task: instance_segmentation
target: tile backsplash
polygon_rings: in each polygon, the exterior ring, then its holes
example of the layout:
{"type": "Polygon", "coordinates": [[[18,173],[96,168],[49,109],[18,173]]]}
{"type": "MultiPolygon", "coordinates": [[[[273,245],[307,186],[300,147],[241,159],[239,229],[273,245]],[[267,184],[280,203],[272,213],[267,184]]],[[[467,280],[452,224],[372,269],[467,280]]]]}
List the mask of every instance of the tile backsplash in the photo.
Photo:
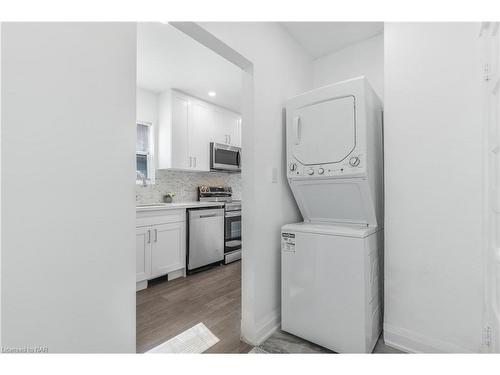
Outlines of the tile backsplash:
{"type": "Polygon", "coordinates": [[[155,184],[146,186],[137,185],[136,189],[137,203],[141,204],[162,202],[165,194],[169,192],[175,193],[174,202],[185,202],[197,200],[197,188],[202,185],[217,186],[231,186],[233,190],[233,199],[241,199],[241,173],[201,172],[191,172],[167,170],[156,170],[155,184]]]}

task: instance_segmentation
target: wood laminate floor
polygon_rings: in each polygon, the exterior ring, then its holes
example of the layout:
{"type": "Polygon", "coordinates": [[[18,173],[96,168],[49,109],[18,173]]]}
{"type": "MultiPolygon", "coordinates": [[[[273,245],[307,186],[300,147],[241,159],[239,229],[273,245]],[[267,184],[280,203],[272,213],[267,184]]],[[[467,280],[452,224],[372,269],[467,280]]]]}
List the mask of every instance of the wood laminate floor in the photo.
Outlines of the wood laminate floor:
{"type": "Polygon", "coordinates": [[[142,353],[162,343],[201,322],[221,340],[209,349],[205,353],[247,353],[253,348],[240,340],[241,300],[241,261],[227,265],[218,267],[183,278],[179,278],[171,281],[161,280],[151,282],[147,289],[137,292],[136,306],[137,312],[137,326],[136,347],[137,353],[142,353]]]}

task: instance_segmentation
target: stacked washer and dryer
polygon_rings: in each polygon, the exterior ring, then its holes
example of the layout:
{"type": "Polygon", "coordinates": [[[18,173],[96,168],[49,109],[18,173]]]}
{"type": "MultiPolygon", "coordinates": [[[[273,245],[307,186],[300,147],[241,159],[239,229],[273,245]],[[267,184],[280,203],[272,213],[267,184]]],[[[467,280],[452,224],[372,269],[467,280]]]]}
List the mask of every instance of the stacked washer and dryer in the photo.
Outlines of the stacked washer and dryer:
{"type": "Polygon", "coordinates": [[[286,129],[288,181],[304,221],[283,226],[281,231],[282,263],[282,329],[286,331],[339,353],[348,352],[368,353],[372,351],[381,332],[383,277],[382,272],[383,250],[383,177],[382,104],[364,76],[310,91],[289,100],[286,105],[286,129]]]}

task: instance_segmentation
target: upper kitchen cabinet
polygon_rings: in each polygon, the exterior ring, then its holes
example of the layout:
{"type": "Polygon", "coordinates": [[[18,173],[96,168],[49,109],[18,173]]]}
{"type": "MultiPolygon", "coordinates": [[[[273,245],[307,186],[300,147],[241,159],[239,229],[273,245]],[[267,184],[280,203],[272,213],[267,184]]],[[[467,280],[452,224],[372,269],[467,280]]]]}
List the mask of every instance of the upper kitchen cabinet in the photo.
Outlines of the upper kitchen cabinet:
{"type": "MultiPolygon", "coordinates": [[[[210,160],[209,155],[210,149],[209,145],[215,125],[214,112],[210,106],[202,102],[193,100],[189,100],[188,113],[188,130],[189,158],[190,168],[194,170],[205,171],[210,170],[210,160]]],[[[174,145],[176,140],[174,136],[172,139],[174,145]]],[[[173,122],[173,127],[177,126],[173,122]]]]}
{"type": "MultiPolygon", "coordinates": [[[[165,150],[167,152],[171,149],[170,161],[171,159],[171,165],[167,165],[167,167],[174,167],[181,169],[187,169],[191,167],[189,147],[189,136],[188,115],[189,103],[187,98],[177,95],[171,95],[171,117],[167,123],[171,123],[170,132],[167,131],[159,132],[159,137],[163,136],[169,139],[170,147],[165,150]]],[[[162,119],[160,119],[160,130],[162,127],[162,119]]],[[[158,142],[161,144],[167,142],[158,142]]]]}
{"type": "Polygon", "coordinates": [[[210,171],[210,142],[226,144],[241,147],[241,116],[234,112],[187,95],[174,89],[169,92],[162,94],[159,101],[159,124],[158,139],[159,169],[177,169],[197,171],[210,171]]]}
{"type": "Polygon", "coordinates": [[[234,146],[241,147],[241,115],[225,110],[216,108],[214,111],[214,124],[212,138],[214,142],[221,143],[234,146]]]}

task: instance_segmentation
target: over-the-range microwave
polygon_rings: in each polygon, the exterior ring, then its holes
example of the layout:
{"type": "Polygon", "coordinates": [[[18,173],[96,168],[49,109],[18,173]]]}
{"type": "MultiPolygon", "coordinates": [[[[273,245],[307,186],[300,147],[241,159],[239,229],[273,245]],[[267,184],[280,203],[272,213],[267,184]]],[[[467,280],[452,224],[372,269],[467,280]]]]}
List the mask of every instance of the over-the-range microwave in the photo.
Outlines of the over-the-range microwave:
{"type": "Polygon", "coordinates": [[[241,172],[241,148],[234,146],[212,142],[210,144],[210,169],[214,171],[241,172]]]}

